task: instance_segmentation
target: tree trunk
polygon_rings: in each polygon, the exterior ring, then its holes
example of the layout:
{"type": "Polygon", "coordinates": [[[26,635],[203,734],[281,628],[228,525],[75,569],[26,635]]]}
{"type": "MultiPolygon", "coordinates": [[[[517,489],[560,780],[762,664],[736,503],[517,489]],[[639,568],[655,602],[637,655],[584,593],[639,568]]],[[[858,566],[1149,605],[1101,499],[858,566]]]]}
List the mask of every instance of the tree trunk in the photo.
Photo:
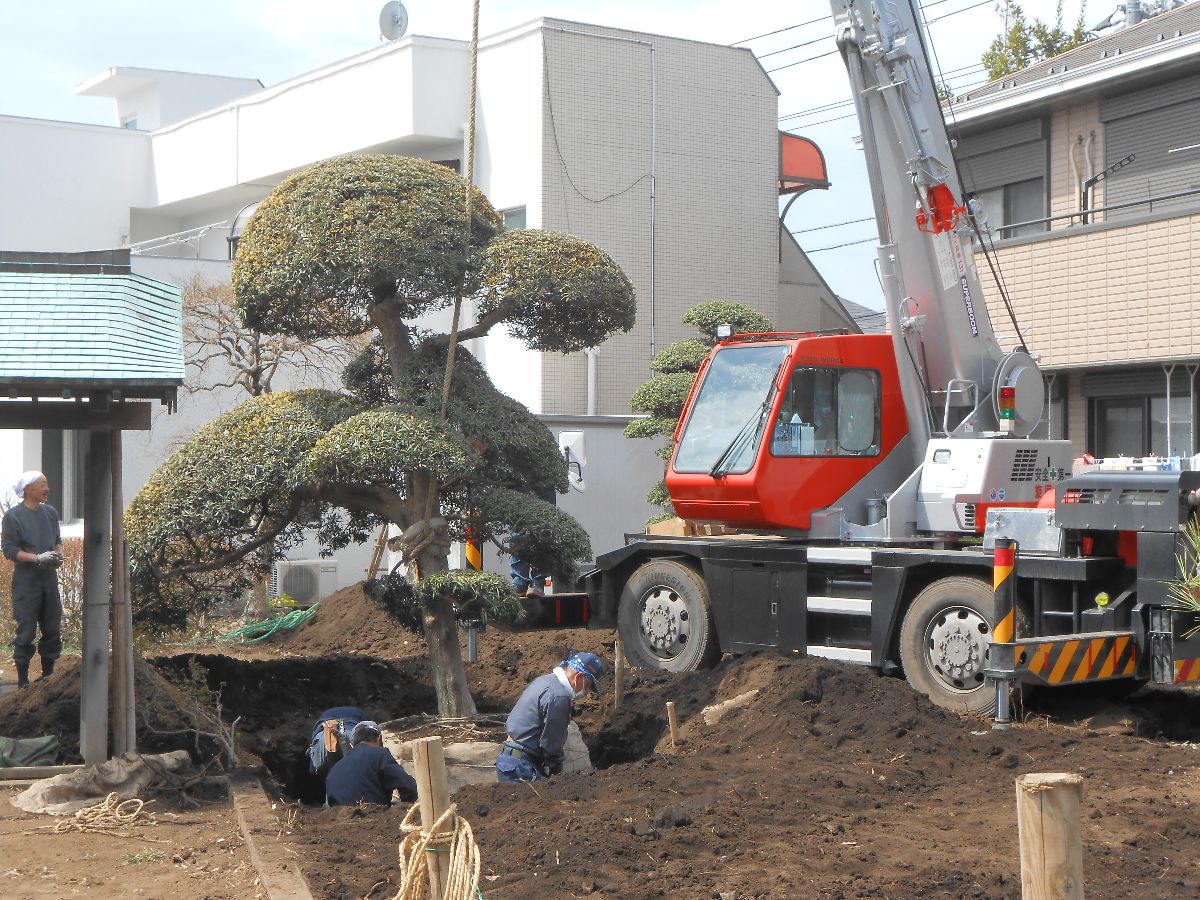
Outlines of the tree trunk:
{"type": "MultiPolygon", "coordinates": [[[[457,626],[450,600],[440,595],[433,599],[424,612],[423,621],[440,716],[447,718],[475,716],[477,710],[471,695],[461,651],[457,626]]],[[[446,557],[422,554],[419,560],[421,579],[448,569],[446,557]]]]}

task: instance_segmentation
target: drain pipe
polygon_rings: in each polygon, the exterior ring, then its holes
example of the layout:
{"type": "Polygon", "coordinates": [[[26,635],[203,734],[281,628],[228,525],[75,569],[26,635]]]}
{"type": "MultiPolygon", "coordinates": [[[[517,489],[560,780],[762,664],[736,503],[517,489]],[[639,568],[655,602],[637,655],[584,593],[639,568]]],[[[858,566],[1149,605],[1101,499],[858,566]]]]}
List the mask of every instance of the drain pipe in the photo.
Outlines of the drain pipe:
{"type": "Polygon", "coordinates": [[[1163,363],[1162,367],[1166,376],[1166,451],[1165,456],[1169,459],[1171,455],[1172,439],[1171,401],[1172,397],[1171,392],[1173,372],[1176,367],[1175,364],[1167,364],[1163,363]]]}
{"type": "Polygon", "coordinates": [[[1083,136],[1081,134],[1077,136],[1077,141],[1069,149],[1069,158],[1072,180],[1072,184],[1076,187],[1078,211],[1082,211],[1084,207],[1084,203],[1082,195],[1082,181],[1079,176],[1076,155],[1076,150],[1082,146],[1083,142],[1083,136]]]}
{"type": "Polygon", "coordinates": [[[589,347],[586,351],[587,361],[587,404],[586,409],[588,417],[597,415],[598,364],[598,349],[589,347]]]}
{"type": "MultiPolygon", "coordinates": [[[[1083,146],[1083,152],[1086,169],[1086,179],[1085,184],[1091,180],[1094,174],[1091,156],[1091,148],[1095,138],[1095,132],[1093,129],[1083,146]]],[[[1094,186],[1091,188],[1085,188],[1083,200],[1083,210],[1085,213],[1083,223],[1087,225],[1089,221],[1086,211],[1092,206],[1091,197],[1086,193],[1090,190],[1094,190],[1094,186]]]]}

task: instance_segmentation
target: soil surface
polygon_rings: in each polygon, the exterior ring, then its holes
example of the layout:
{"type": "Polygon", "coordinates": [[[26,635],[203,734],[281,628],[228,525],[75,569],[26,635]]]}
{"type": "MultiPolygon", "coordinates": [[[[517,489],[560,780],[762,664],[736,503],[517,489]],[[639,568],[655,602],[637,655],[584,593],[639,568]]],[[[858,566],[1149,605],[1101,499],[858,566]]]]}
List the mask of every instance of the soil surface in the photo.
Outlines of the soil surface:
{"type": "MultiPolygon", "coordinates": [[[[487,899],[542,897],[763,897],[1015,898],[1021,896],[1013,778],[1027,772],[1072,771],[1084,775],[1083,837],[1089,898],[1200,897],[1200,694],[1150,689],[1119,703],[1097,689],[1045,691],[1024,710],[1021,726],[994,733],[987,722],[937,709],[902,681],[849,665],[765,655],[726,659],[713,670],[682,675],[631,672],[622,706],[614,713],[611,695],[582,701],[577,718],[599,770],[527,785],[468,786],[456,798],[481,847],[487,899]],[[699,716],[702,707],[758,689],[753,699],[710,726],[699,716]],[[664,715],[666,700],[677,703],[682,741],[672,748],[664,715]]],[[[305,627],[246,652],[228,647],[166,653],[151,659],[154,678],[185,688],[176,698],[185,706],[196,679],[221,692],[223,718],[238,723],[239,742],[246,759],[261,758],[274,777],[281,804],[303,793],[303,750],[316,717],[325,707],[353,702],[380,721],[435,711],[424,645],[356,587],[328,599],[305,627]]],[[[324,809],[306,805],[280,835],[294,850],[315,897],[391,896],[398,887],[397,851],[404,808],[324,809]]],[[[531,678],[550,669],[571,649],[592,650],[612,659],[612,632],[563,631],[520,634],[490,629],[479,637],[479,660],[467,667],[480,712],[505,712],[531,678]]],[[[0,733],[17,737],[56,731],[70,748],[77,737],[78,669],[67,666],[52,679],[0,700],[0,733]]]]}

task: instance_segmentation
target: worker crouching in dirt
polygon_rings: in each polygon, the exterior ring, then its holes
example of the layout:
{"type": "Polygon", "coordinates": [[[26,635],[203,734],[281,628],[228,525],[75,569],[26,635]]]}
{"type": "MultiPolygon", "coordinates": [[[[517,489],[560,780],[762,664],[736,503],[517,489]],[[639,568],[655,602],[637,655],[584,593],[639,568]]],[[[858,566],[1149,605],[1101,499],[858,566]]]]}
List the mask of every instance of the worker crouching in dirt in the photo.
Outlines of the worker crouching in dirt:
{"type": "Polygon", "coordinates": [[[507,738],[496,760],[497,779],[504,784],[538,780],[562,772],[564,752],[573,701],[587,691],[598,692],[597,685],[605,670],[603,662],[597,654],[581,652],[570,656],[550,673],[536,678],[525,690],[507,719],[507,738]]]}
{"type": "Polygon", "coordinates": [[[398,791],[402,801],[414,801],[417,797],[416,782],[402,767],[382,744],[381,730],[377,723],[366,719],[357,723],[351,734],[351,748],[347,755],[333,766],[326,779],[326,792],[329,805],[352,805],[363,803],[390,805],[393,791],[398,791]]]}
{"type": "Polygon", "coordinates": [[[324,796],[325,779],[332,767],[346,755],[350,748],[350,736],[355,725],[368,717],[359,707],[343,706],[326,709],[318,718],[313,730],[306,754],[308,761],[308,773],[319,785],[319,795],[324,796]]]}

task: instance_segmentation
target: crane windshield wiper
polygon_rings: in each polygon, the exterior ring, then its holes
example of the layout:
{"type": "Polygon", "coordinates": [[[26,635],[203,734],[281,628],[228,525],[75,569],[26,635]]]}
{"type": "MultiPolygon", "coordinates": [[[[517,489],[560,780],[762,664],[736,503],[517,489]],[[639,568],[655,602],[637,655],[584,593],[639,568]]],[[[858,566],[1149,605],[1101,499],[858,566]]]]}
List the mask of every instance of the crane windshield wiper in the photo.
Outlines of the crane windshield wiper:
{"type": "Polygon", "coordinates": [[[714,463],[708,474],[715,478],[720,478],[730,469],[745,449],[750,438],[757,435],[760,431],[760,426],[768,411],[770,402],[773,397],[773,390],[764,400],[760,406],[746,422],[714,463]]]}

